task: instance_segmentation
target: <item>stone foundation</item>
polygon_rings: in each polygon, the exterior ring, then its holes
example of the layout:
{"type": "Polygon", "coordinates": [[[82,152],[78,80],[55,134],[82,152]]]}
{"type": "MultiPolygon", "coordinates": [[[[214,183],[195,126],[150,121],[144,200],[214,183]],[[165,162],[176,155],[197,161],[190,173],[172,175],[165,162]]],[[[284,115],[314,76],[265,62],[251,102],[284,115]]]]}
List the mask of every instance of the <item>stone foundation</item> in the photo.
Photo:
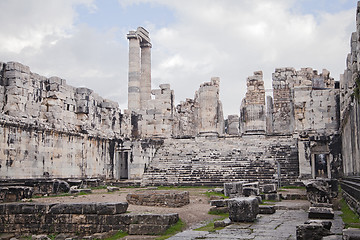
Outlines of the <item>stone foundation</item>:
{"type": "Polygon", "coordinates": [[[30,187],[15,186],[12,186],[8,187],[0,187],[0,202],[12,202],[21,200],[27,198],[31,198],[34,190],[30,187]]]}
{"type": "Polygon", "coordinates": [[[136,205],[153,206],[176,207],[181,207],[186,205],[190,203],[189,196],[189,192],[185,191],[181,192],[175,191],[164,191],[158,190],[160,191],[144,191],[133,193],[128,194],[126,198],[128,203],[136,205]]]}
{"type": "Polygon", "coordinates": [[[30,233],[34,234],[45,233],[74,233],[89,234],[101,232],[107,232],[115,230],[121,230],[133,234],[161,234],[171,225],[178,221],[178,214],[125,214],[128,204],[126,203],[83,203],[61,204],[23,203],[9,203],[7,204],[0,204],[0,233],[15,233],[26,234],[30,233]]]}

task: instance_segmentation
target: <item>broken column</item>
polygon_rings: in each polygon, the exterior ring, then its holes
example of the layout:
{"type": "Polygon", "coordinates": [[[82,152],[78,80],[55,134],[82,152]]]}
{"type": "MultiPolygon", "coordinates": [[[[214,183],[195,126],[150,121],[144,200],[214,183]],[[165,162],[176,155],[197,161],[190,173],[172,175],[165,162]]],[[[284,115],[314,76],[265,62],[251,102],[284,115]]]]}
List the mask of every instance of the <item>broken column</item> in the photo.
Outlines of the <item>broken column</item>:
{"type": "Polygon", "coordinates": [[[266,131],[266,121],[265,98],[265,91],[262,71],[254,72],[254,76],[248,77],[247,82],[247,91],[246,96],[242,103],[240,112],[241,114],[240,119],[241,133],[246,134],[264,134],[266,131]]]}
{"type": "Polygon", "coordinates": [[[141,71],[140,66],[141,68],[140,59],[140,41],[135,31],[130,31],[127,37],[129,40],[129,62],[128,85],[128,109],[131,110],[135,111],[140,109],[141,107],[140,92],[140,83],[141,71]]]}
{"type": "Polygon", "coordinates": [[[151,99],[151,47],[152,47],[149,36],[149,32],[142,27],[138,27],[136,31],[130,31],[127,37],[129,40],[129,80],[128,91],[128,109],[134,111],[139,111],[140,109],[144,109],[147,104],[147,101],[151,99]]]}
{"type": "Polygon", "coordinates": [[[218,135],[224,133],[224,126],[223,128],[224,121],[223,117],[222,104],[219,99],[219,91],[220,77],[212,77],[210,82],[206,82],[201,85],[199,90],[196,94],[195,99],[198,103],[199,108],[198,115],[198,120],[199,126],[198,133],[203,136],[210,135],[218,135]]]}
{"type": "Polygon", "coordinates": [[[144,29],[145,28],[139,27],[137,30],[138,35],[141,37],[141,41],[140,45],[141,49],[141,72],[140,89],[140,93],[141,109],[145,109],[146,104],[146,100],[147,101],[151,99],[151,50],[152,44],[150,43],[149,32],[144,29]]]}

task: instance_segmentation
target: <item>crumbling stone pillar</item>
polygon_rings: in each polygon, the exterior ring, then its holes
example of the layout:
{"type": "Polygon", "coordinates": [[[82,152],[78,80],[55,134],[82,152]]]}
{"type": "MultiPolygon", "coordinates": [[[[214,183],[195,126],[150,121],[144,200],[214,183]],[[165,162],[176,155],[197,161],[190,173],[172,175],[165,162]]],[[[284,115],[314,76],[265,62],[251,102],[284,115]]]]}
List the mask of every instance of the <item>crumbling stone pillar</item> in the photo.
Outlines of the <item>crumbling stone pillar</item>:
{"type": "Polygon", "coordinates": [[[265,91],[262,71],[254,72],[254,76],[248,77],[247,82],[247,91],[245,99],[242,102],[240,109],[241,117],[240,115],[241,129],[241,133],[246,134],[265,134],[266,128],[266,122],[265,99],[265,91]]]}
{"type": "Polygon", "coordinates": [[[140,66],[140,41],[135,31],[130,31],[127,37],[129,40],[129,62],[128,85],[128,109],[131,110],[138,110],[141,108],[140,93],[140,79],[141,75],[140,66]]]}
{"type": "Polygon", "coordinates": [[[152,47],[151,43],[146,42],[142,42],[140,45],[141,49],[141,74],[140,89],[140,93],[141,109],[144,109],[146,105],[146,101],[150,100],[151,98],[151,47],[152,47]]]}

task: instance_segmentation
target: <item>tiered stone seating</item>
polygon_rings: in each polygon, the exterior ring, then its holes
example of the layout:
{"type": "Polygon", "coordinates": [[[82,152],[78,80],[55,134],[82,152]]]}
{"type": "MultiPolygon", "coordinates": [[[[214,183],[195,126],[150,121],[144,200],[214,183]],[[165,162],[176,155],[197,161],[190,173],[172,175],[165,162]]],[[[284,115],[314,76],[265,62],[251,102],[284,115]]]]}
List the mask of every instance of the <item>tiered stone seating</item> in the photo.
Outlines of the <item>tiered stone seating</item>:
{"type": "Polygon", "coordinates": [[[291,137],[276,138],[261,136],[248,136],[241,138],[220,138],[215,140],[209,139],[201,139],[201,142],[196,139],[170,139],[165,141],[163,146],[158,150],[153,160],[147,168],[143,177],[143,185],[221,185],[225,182],[244,180],[251,181],[259,181],[263,183],[273,182],[277,177],[277,165],[276,161],[280,162],[282,177],[288,181],[294,180],[298,175],[298,165],[296,148],[294,146],[294,141],[291,137]]]}

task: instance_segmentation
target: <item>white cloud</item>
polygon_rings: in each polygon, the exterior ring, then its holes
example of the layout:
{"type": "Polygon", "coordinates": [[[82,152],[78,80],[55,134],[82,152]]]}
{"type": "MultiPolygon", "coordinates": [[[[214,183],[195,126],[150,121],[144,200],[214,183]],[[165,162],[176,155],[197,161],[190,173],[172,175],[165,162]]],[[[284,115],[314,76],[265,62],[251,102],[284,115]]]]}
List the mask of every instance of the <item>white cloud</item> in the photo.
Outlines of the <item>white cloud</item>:
{"type": "MultiPolygon", "coordinates": [[[[301,14],[294,6],[299,1],[291,0],[229,0],[225,1],[205,0],[171,0],[119,0],[125,11],[127,6],[144,2],[165,5],[174,13],[174,20],[165,27],[158,27],[155,22],[144,19],[145,27],[149,30],[153,45],[152,51],[153,87],[157,87],[158,83],[170,83],[175,92],[177,102],[193,96],[201,83],[209,80],[213,76],[219,76],[221,80],[221,98],[226,114],[239,113],[240,103],[246,92],[246,78],[256,70],[263,70],[267,89],[271,87],[271,74],[276,67],[292,66],[297,68],[304,67],[312,67],[317,69],[328,68],[337,80],[345,67],[345,60],[349,47],[350,32],[355,31],[355,2],[354,9],[333,14],[321,12],[317,16],[301,14]]],[[[122,109],[126,107],[126,100],[128,55],[125,34],[129,29],[124,29],[129,23],[113,23],[113,29],[99,30],[89,24],[77,22],[76,6],[85,6],[91,14],[101,8],[101,0],[96,7],[94,0],[1,0],[0,29],[0,61],[19,61],[29,66],[33,71],[46,76],[56,75],[67,79],[69,84],[76,86],[85,86],[94,90],[104,97],[108,97],[119,102],[122,109]]],[[[141,19],[142,14],[133,18],[141,19]]]]}
{"type": "Polygon", "coordinates": [[[355,30],[355,9],[334,14],[322,13],[318,16],[308,15],[302,15],[291,8],[294,1],[225,1],[164,1],[160,0],[156,2],[167,5],[176,11],[177,22],[166,28],[158,29],[151,29],[151,36],[153,40],[153,75],[157,82],[169,82],[175,91],[176,100],[180,101],[187,97],[192,97],[195,91],[203,81],[209,81],[212,76],[219,76],[221,80],[221,97],[226,114],[238,113],[241,100],[244,96],[246,91],[246,77],[258,70],[264,70],[266,87],[271,89],[271,74],[276,67],[312,67],[320,71],[324,68],[329,69],[335,79],[339,79],[339,75],[345,68],[345,60],[349,47],[350,32],[355,30]],[[173,59],[181,59],[181,65],[172,66],[173,59]]]}

